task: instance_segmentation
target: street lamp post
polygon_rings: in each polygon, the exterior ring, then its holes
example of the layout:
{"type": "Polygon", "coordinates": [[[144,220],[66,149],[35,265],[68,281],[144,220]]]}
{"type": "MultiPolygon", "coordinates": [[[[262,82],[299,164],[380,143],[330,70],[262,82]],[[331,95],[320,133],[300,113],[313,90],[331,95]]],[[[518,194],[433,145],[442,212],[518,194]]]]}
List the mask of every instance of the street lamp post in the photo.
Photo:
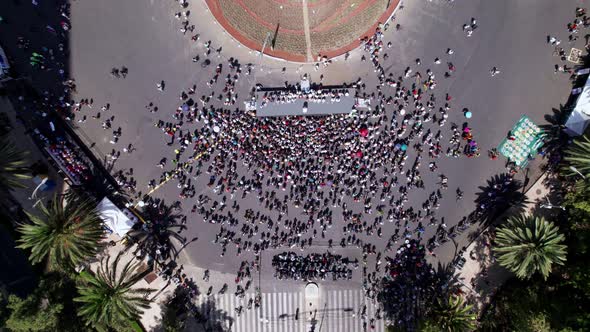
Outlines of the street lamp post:
{"type": "Polygon", "coordinates": [[[555,206],[550,203],[546,204],[541,204],[540,207],[542,208],[551,209],[555,208],[559,208],[565,211],[566,210],[565,207],[561,206],[555,206]]]}
{"type": "Polygon", "coordinates": [[[573,166],[569,166],[570,170],[574,171],[576,173],[581,176],[581,177],[585,179],[587,177],[581,173],[577,168],[573,166]]]}
{"type": "Polygon", "coordinates": [[[542,208],[550,209],[557,208],[562,209],[564,212],[566,209],[566,208],[562,206],[558,205],[554,205],[550,202],[548,197],[545,197],[546,203],[545,203],[538,205],[542,208]]]}
{"type": "Polygon", "coordinates": [[[39,184],[33,191],[32,193],[28,199],[31,200],[36,199],[37,197],[36,195],[38,190],[49,180],[49,177],[47,177],[43,179],[39,184]]]}

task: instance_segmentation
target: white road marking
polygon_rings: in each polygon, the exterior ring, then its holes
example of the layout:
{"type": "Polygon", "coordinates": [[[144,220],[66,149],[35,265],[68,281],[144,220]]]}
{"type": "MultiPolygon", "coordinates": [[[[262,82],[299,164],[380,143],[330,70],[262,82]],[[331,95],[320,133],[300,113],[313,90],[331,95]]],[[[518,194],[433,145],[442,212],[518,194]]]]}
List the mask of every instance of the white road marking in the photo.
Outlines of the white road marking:
{"type": "Polygon", "coordinates": [[[311,37],[310,32],[309,17],[309,13],[307,0],[303,0],[303,4],[302,8],[303,12],[303,19],[305,36],[306,44],[306,55],[308,63],[313,61],[313,56],[311,52],[311,37]]]}

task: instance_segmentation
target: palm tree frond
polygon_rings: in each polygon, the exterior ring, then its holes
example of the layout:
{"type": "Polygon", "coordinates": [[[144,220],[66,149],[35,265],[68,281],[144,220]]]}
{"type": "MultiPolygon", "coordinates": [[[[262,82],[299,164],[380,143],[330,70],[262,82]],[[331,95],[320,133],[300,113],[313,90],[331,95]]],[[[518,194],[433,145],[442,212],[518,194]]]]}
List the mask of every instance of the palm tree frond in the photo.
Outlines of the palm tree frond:
{"type": "Polygon", "coordinates": [[[105,236],[102,227],[103,222],[95,208],[97,204],[88,200],[66,204],[62,198],[56,195],[48,207],[42,204],[39,208],[41,216],[28,214],[32,223],[19,225],[18,230],[22,235],[18,242],[18,248],[31,250],[30,261],[35,264],[47,259],[50,267],[54,269],[67,269],[75,267],[96,254],[100,242],[105,236]]]}
{"type": "Polygon", "coordinates": [[[85,319],[88,325],[95,327],[111,328],[116,329],[117,324],[128,321],[138,320],[144,309],[148,309],[150,302],[146,296],[153,292],[153,289],[141,288],[132,288],[141,278],[141,274],[137,272],[138,263],[129,260],[120,271],[118,266],[121,262],[122,255],[120,252],[111,265],[110,258],[101,260],[100,266],[96,274],[87,273],[78,289],[81,295],[74,300],[81,304],[78,314],[85,319]]]}
{"type": "Polygon", "coordinates": [[[559,233],[558,227],[543,218],[539,218],[531,216],[517,216],[509,219],[507,225],[498,229],[496,235],[496,247],[493,249],[497,256],[499,264],[507,268],[516,274],[520,279],[528,279],[536,272],[540,272],[542,276],[546,279],[551,272],[553,264],[563,265],[566,260],[567,245],[562,244],[565,239],[564,235],[559,233]]]}
{"type": "Polygon", "coordinates": [[[26,166],[27,164],[26,157],[27,153],[19,150],[14,143],[3,136],[0,140],[0,154],[3,158],[0,158],[0,186],[8,190],[19,188],[23,188],[24,186],[21,180],[30,178],[30,168],[26,166]]]}

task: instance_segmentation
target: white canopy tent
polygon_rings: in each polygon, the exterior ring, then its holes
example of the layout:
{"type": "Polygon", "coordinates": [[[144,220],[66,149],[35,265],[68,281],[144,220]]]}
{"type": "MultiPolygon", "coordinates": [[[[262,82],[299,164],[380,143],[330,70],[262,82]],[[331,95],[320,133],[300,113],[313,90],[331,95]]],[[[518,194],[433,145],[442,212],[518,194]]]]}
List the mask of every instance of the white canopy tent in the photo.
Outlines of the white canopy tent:
{"type": "Polygon", "coordinates": [[[566,128],[564,130],[568,135],[573,136],[579,136],[583,134],[587,127],[590,122],[590,80],[587,79],[585,84],[576,102],[576,105],[569,117],[565,125],[566,128]]]}
{"type": "Polygon", "coordinates": [[[587,127],[590,122],[590,115],[582,112],[577,112],[574,110],[568,119],[565,125],[566,126],[565,131],[568,135],[573,136],[578,136],[582,135],[585,131],[587,127]]]}
{"type": "Polygon", "coordinates": [[[106,226],[121,237],[124,237],[127,232],[131,229],[135,222],[135,218],[132,214],[127,211],[122,211],[115,205],[106,197],[98,204],[97,209],[106,226]]]}

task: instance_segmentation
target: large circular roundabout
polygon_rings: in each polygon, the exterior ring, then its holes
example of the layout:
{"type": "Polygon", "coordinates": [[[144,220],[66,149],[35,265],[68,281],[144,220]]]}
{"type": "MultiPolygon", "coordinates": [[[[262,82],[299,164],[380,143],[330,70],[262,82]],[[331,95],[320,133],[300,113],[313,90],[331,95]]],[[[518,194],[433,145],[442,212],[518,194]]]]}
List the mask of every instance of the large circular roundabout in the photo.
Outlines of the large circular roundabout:
{"type": "Polygon", "coordinates": [[[392,14],[400,0],[207,0],[208,7],[219,23],[239,42],[252,49],[261,50],[266,39],[268,46],[263,49],[266,54],[291,61],[304,62],[311,62],[319,56],[333,57],[344,53],[358,46],[360,38],[373,33],[378,23],[384,23],[392,14]]]}

